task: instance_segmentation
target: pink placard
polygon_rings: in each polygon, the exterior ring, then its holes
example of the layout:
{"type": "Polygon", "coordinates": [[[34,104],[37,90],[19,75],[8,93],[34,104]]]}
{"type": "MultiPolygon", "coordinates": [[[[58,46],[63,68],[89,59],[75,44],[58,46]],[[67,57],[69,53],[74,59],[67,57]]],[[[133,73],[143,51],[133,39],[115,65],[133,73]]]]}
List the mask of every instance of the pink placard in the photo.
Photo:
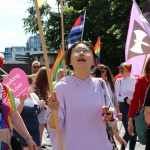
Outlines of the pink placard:
{"type": "Polygon", "coordinates": [[[20,98],[20,96],[23,92],[23,95],[28,95],[28,87],[29,85],[27,76],[24,71],[18,68],[14,68],[16,69],[12,69],[9,74],[7,78],[6,76],[3,80],[3,84],[5,84],[9,86],[12,90],[15,98],[20,98]]]}

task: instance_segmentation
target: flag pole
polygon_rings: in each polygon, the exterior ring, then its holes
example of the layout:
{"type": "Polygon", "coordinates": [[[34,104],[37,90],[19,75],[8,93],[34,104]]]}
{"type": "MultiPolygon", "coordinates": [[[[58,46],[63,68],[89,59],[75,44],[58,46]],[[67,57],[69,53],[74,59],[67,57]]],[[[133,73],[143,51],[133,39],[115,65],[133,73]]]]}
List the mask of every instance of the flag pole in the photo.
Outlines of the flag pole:
{"type": "Polygon", "coordinates": [[[147,58],[147,54],[146,54],[143,65],[142,69],[141,74],[143,73],[145,65],[147,58]]]}
{"type": "MultiPolygon", "coordinates": [[[[52,78],[52,74],[49,68],[48,57],[47,58],[46,44],[43,31],[42,29],[42,25],[41,20],[40,13],[38,5],[38,0],[34,0],[35,8],[36,9],[37,19],[39,30],[41,40],[43,53],[45,64],[47,73],[48,81],[50,92],[50,93],[53,97],[53,93],[52,78]]],[[[60,150],[63,150],[62,145],[62,141],[61,134],[60,130],[59,125],[58,113],[57,110],[52,110],[54,114],[55,123],[56,127],[56,132],[59,146],[60,150]]],[[[50,106],[49,104],[49,100],[48,102],[48,106],[50,106]]]]}
{"type": "MultiPolygon", "coordinates": [[[[63,13],[64,15],[63,11],[64,12],[63,8],[63,4],[64,0],[61,0],[61,27],[62,41],[62,47],[63,57],[65,54],[65,48],[64,35],[64,16],[63,13]]],[[[66,73],[65,59],[63,59],[63,63],[64,73],[66,73]]]]}
{"type": "Polygon", "coordinates": [[[83,36],[85,23],[86,14],[86,10],[85,10],[83,23],[83,29],[81,37],[81,42],[83,40],[83,36]]]}

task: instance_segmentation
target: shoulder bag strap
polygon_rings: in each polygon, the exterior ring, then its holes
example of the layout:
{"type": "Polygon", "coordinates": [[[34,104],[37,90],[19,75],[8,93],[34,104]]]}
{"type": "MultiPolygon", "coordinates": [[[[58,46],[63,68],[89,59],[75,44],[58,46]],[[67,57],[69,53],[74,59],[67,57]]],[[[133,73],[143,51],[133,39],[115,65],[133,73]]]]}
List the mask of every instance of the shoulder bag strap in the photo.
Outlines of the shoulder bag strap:
{"type": "Polygon", "coordinates": [[[32,98],[37,102],[38,106],[40,102],[38,101],[40,101],[38,97],[38,95],[37,97],[34,93],[30,93],[31,98],[32,98]]]}

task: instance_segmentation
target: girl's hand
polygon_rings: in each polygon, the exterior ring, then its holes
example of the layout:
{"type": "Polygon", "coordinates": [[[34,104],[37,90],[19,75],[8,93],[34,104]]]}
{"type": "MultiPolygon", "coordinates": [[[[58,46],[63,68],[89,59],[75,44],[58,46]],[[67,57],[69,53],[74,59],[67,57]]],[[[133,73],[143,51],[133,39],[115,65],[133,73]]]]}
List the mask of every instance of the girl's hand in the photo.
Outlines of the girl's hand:
{"type": "Polygon", "coordinates": [[[118,113],[117,117],[119,121],[122,121],[122,113],[118,113]]]}
{"type": "Polygon", "coordinates": [[[45,107],[46,103],[44,100],[39,100],[39,106],[41,107],[45,107]]]}
{"type": "Polygon", "coordinates": [[[30,139],[27,143],[29,147],[30,150],[38,150],[38,148],[35,142],[31,139],[31,141],[30,139]]]}
{"type": "Polygon", "coordinates": [[[116,139],[120,144],[121,145],[125,145],[125,148],[127,144],[126,141],[118,134],[120,133],[116,131],[114,134],[116,139]]]}
{"type": "Polygon", "coordinates": [[[133,135],[134,133],[134,129],[133,122],[131,118],[129,118],[128,123],[128,131],[130,135],[133,135]]]}
{"type": "Polygon", "coordinates": [[[49,96],[48,101],[48,102],[50,109],[54,109],[58,110],[59,104],[57,97],[55,92],[54,91],[53,96],[49,96]]]}
{"type": "Polygon", "coordinates": [[[127,99],[126,103],[129,105],[131,105],[131,100],[127,99]]]}
{"type": "Polygon", "coordinates": [[[27,98],[27,96],[22,93],[20,96],[20,103],[24,103],[24,102],[27,98]]]}

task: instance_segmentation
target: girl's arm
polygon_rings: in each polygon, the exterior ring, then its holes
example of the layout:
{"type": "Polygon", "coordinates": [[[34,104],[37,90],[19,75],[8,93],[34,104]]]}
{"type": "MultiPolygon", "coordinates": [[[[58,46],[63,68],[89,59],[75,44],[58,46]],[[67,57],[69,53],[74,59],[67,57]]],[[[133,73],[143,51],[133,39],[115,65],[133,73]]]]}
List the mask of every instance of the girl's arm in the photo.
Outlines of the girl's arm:
{"type": "Polygon", "coordinates": [[[25,126],[25,125],[20,115],[16,109],[14,112],[13,110],[10,114],[11,121],[13,125],[13,126],[20,135],[22,135],[22,136],[26,141],[30,149],[31,150],[37,150],[37,147],[35,143],[32,139],[32,138],[29,133],[25,126]]]}
{"type": "Polygon", "coordinates": [[[22,95],[20,97],[20,103],[18,107],[17,108],[18,112],[21,114],[22,111],[24,106],[24,101],[25,101],[27,97],[22,95]]]}

